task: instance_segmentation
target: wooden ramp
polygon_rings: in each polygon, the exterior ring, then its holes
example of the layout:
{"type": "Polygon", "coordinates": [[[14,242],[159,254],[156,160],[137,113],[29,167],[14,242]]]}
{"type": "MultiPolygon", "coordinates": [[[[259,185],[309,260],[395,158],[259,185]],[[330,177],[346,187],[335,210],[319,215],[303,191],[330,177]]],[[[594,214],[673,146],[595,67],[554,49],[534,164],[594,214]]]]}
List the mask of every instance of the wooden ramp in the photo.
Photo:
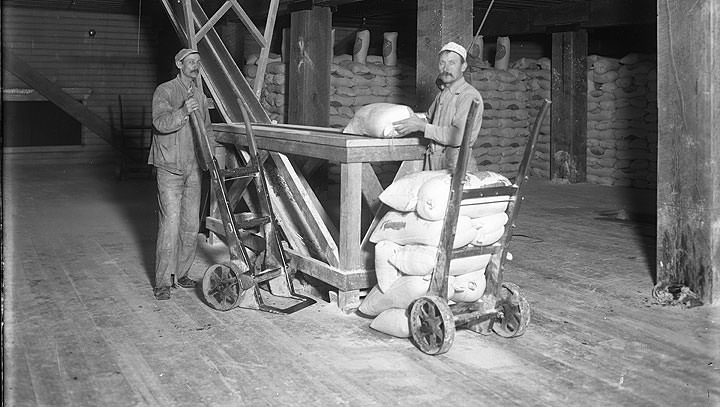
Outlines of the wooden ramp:
{"type": "Polygon", "coordinates": [[[113,136],[114,132],[113,128],[103,119],[89,109],[40,72],[35,69],[21,58],[14,54],[11,49],[2,47],[3,63],[3,67],[18,77],[28,85],[57,106],[107,142],[112,146],[119,148],[113,136]]]}
{"type": "MultiPolygon", "coordinates": [[[[202,77],[214,99],[216,106],[227,123],[239,123],[243,121],[241,105],[244,105],[254,123],[271,124],[269,117],[257,98],[262,89],[262,83],[278,4],[278,0],[271,0],[264,34],[258,30],[236,0],[226,1],[210,18],[197,0],[185,0],[181,3],[168,0],[163,0],[164,7],[182,41],[199,51],[203,59],[202,77]],[[258,72],[253,88],[248,82],[213,27],[230,9],[236,13],[262,48],[258,63],[258,72]]],[[[292,248],[306,254],[318,253],[317,247],[330,247],[329,257],[337,259],[337,248],[323,219],[327,217],[312,190],[306,187],[307,183],[302,174],[296,171],[287,157],[272,151],[264,164],[271,193],[271,202],[286,237],[292,248]]],[[[326,262],[331,259],[320,258],[326,262]]]]}

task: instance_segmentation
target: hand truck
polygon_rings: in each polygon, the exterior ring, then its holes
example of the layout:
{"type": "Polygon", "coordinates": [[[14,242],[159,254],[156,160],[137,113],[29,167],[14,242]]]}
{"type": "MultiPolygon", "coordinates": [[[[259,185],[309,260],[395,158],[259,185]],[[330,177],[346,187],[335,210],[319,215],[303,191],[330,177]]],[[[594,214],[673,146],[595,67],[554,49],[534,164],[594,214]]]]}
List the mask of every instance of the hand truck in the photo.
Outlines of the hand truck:
{"type": "Polygon", "coordinates": [[[411,306],[409,320],[410,330],[414,343],[425,354],[438,355],[447,352],[453,344],[456,328],[466,328],[487,336],[492,331],[503,337],[516,337],[522,335],[529,324],[531,315],[529,303],[521,296],[517,285],[503,281],[503,266],[522,199],[521,188],[528,179],[529,165],[533,155],[541,124],[551,103],[546,98],[536,118],[520,164],[518,174],[513,185],[507,186],[463,189],[468,160],[472,148],[469,144],[480,101],[476,99],[472,103],[467,119],[458,161],[452,177],[449,201],[441,234],[435,266],[431,276],[430,285],[426,295],[415,300],[411,306]],[[453,242],[461,205],[470,204],[473,199],[495,197],[494,202],[508,201],[506,212],[509,219],[505,226],[504,233],[498,242],[487,246],[469,246],[453,250],[453,242]],[[453,258],[477,256],[491,253],[491,259],[486,269],[486,288],[480,300],[472,303],[448,303],[448,286],[450,262],[453,258]]]}
{"type": "MultiPolygon", "coordinates": [[[[316,303],[314,299],[295,293],[289,274],[281,239],[281,232],[270,202],[265,174],[247,110],[244,105],[240,104],[247,135],[249,156],[245,161],[246,165],[231,169],[221,169],[216,158],[198,112],[194,111],[191,117],[199,163],[202,169],[210,172],[211,189],[216,198],[230,256],[229,261],[209,266],[202,279],[202,292],[205,302],[217,310],[225,311],[237,307],[256,309],[276,313],[290,314],[316,303]],[[256,205],[258,213],[249,212],[234,214],[231,210],[227,182],[240,182],[240,191],[250,191],[249,187],[253,182],[257,193],[256,205]],[[279,295],[260,288],[261,283],[280,280],[279,295]],[[253,233],[257,229],[262,229],[262,235],[253,233]]],[[[235,148],[241,156],[242,147],[235,144],[235,148]]]]}

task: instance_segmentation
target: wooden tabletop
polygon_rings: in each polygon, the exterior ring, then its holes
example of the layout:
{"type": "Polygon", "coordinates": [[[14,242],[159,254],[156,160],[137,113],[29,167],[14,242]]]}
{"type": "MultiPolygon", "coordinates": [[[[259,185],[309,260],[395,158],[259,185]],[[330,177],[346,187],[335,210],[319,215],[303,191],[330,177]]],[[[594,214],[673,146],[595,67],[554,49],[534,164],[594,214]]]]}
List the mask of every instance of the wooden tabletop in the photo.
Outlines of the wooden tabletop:
{"type": "MultiPolygon", "coordinates": [[[[422,138],[412,137],[385,139],[342,133],[340,129],[294,125],[283,125],[253,124],[253,130],[259,149],[330,160],[343,163],[417,160],[422,159],[426,147],[422,138]]],[[[220,142],[245,144],[245,125],[242,123],[212,124],[216,140],[220,142]]]]}

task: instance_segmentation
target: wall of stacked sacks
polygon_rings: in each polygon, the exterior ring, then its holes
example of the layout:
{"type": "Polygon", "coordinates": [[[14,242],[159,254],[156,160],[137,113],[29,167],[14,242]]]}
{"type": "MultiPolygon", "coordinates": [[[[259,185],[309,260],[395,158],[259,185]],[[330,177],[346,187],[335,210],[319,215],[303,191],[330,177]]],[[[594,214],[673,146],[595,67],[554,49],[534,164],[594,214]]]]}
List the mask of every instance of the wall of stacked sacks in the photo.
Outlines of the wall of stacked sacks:
{"type": "MultiPolygon", "coordinates": [[[[415,68],[404,65],[388,66],[383,64],[382,56],[368,55],[365,63],[354,62],[351,55],[345,55],[334,56],[331,68],[329,121],[331,127],[344,128],[349,122],[359,108],[372,103],[393,103],[413,106],[415,102],[415,68]]],[[[373,167],[381,183],[385,187],[391,183],[400,164],[393,162],[386,163],[373,163],[373,167]]],[[[339,183],[340,175],[340,168],[336,165],[330,165],[328,169],[331,182],[339,183]]]]}
{"type": "MultiPolygon", "coordinates": [[[[524,149],[534,121],[544,100],[550,98],[550,60],[546,58],[534,59],[523,58],[510,64],[510,69],[504,70],[470,65],[470,83],[479,90],[483,98],[484,108],[482,128],[474,149],[474,156],[482,169],[499,173],[513,179],[517,173],[524,149]]],[[[549,170],[549,161],[550,121],[548,116],[541,127],[541,132],[534,157],[531,163],[531,170],[534,175],[548,178],[549,170]]]]}
{"type": "MultiPolygon", "coordinates": [[[[388,66],[383,64],[383,57],[374,55],[368,55],[365,63],[353,62],[351,54],[334,56],[331,68],[329,121],[330,127],[344,128],[349,122],[360,107],[373,103],[393,103],[414,106],[415,92],[415,67],[404,65],[388,66]]],[[[273,120],[284,123],[287,114],[285,92],[285,66],[278,57],[271,55],[265,76],[265,83],[261,98],[261,102],[273,120]]],[[[372,164],[383,186],[390,185],[399,165],[398,163],[389,162],[372,164]]],[[[243,70],[249,81],[254,81],[257,68],[255,57],[250,57],[243,70]]],[[[340,167],[331,163],[329,170],[330,182],[340,183],[340,167]]]]}
{"type": "Polygon", "coordinates": [[[630,54],[619,59],[590,55],[588,60],[588,100],[587,179],[589,183],[640,188],[655,188],[657,183],[657,71],[655,55],[630,54]]]}
{"type": "MultiPolygon", "coordinates": [[[[536,60],[524,58],[515,62],[512,66],[522,71],[527,77],[525,81],[527,88],[527,103],[526,107],[529,117],[528,135],[541,108],[545,99],[551,100],[551,76],[550,59],[546,58],[541,58],[536,60]]],[[[550,122],[550,114],[548,113],[540,126],[540,131],[536,145],[535,154],[531,162],[531,175],[547,179],[550,175],[550,135],[551,131],[550,122]]]]}
{"type": "MultiPolygon", "coordinates": [[[[286,101],[286,65],[281,59],[280,55],[274,54],[270,54],[268,60],[260,102],[267,112],[271,120],[275,120],[279,123],[285,123],[287,114],[286,101]]],[[[248,58],[244,67],[243,72],[252,88],[257,72],[257,55],[253,55],[248,58]]]]}
{"type": "MultiPolygon", "coordinates": [[[[631,54],[623,58],[617,59],[592,55],[588,57],[588,108],[587,179],[589,183],[654,189],[657,177],[657,98],[655,56],[631,54]]],[[[484,103],[483,125],[473,152],[482,169],[497,172],[512,179],[516,174],[531,127],[544,100],[551,97],[551,64],[548,58],[522,58],[510,64],[507,70],[490,68],[486,62],[470,66],[467,78],[482,94],[484,103]]],[[[415,105],[415,68],[408,66],[385,66],[380,56],[368,56],[365,64],[354,62],[349,54],[334,57],[331,71],[330,126],[340,128],[346,126],[358,108],[371,103],[382,102],[415,105]]],[[[284,122],[286,117],[285,66],[278,57],[268,64],[261,101],[273,120],[284,122]]],[[[550,178],[550,119],[549,114],[541,125],[539,138],[531,165],[531,175],[539,177],[550,178]]],[[[389,186],[399,163],[376,163],[374,167],[383,186],[389,186]]],[[[244,71],[252,81],[257,68],[251,58],[244,71]]],[[[339,182],[339,166],[330,165],[330,182],[339,182]]]]}
{"type": "Polygon", "coordinates": [[[331,68],[330,93],[330,127],[344,128],[352,118],[357,110],[366,105],[373,103],[393,103],[414,106],[415,94],[415,68],[401,65],[393,66],[383,65],[382,56],[367,55],[366,63],[353,62],[350,55],[334,56],[331,68]]]}

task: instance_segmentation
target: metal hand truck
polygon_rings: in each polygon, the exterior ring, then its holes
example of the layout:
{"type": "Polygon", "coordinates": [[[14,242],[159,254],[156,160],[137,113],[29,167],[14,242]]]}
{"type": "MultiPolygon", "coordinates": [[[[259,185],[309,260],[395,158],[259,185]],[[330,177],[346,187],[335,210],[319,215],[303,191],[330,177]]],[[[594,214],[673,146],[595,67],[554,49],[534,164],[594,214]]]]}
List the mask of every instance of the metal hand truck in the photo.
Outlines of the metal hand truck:
{"type": "Polygon", "coordinates": [[[546,98],[534,123],[514,184],[509,186],[463,189],[469,156],[472,148],[469,144],[480,101],[476,99],[472,103],[467,119],[458,161],[452,177],[449,202],[440,239],[436,261],[427,295],[415,300],[411,306],[409,322],[411,335],[417,347],[426,354],[437,355],[447,352],[453,344],[456,328],[466,328],[485,335],[492,331],[503,337],[515,337],[523,334],[530,321],[530,305],[520,294],[518,286],[509,282],[503,282],[503,265],[508,253],[507,249],[512,237],[512,232],[522,199],[521,190],[528,177],[529,165],[533,155],[541,124],[551,103],[546,98]],[[508,201],[506,212],[509,218],[500,241],[488,246],[470,246],[453,250],[453,244],[461,205],[470,204],[473,199],[495,197],[494,202],[508,201]],[[480,300],[472,303],[448,303],[448,286],[450,262],[453,258],[477,256],[491,253],[491,259],[486,269],[486,288],[480,300]]]}
{"type": "MultiPolygon", "coordinates": [[[[290,277],[281,241],[281,232],[270,202],[266,178],[248,112],[244,106],[240,103],[247,136],[249,157],[246,161],[246,165],[231,169],[220,168],[205,130],[202,119],[196,110],[191,116],[195,137],[196,147],[200,153],[199,161],[202,169],[210,172],[211,189],[216,198],[230,256],[229,261],[209,266],[202,279],[202,293],[205,301],[213,308],[224,311],[237,307],[256,309],[270,312],[290,314],[316,303],[314,299],[295,293],[290,277]],[[232,213],[226,182],[240,182],[243,190],[247,190],[253,182],[257,193],[258,213],[232,213]],[[281,280],[279,295],[260,289],[260,284],[274,279],[281,280]],[[262,229],[261,235],[254,233],[255,229],[262,229]]],[[[234,145],[238,153],[242,151],[240,145],[234,145]]]]}

